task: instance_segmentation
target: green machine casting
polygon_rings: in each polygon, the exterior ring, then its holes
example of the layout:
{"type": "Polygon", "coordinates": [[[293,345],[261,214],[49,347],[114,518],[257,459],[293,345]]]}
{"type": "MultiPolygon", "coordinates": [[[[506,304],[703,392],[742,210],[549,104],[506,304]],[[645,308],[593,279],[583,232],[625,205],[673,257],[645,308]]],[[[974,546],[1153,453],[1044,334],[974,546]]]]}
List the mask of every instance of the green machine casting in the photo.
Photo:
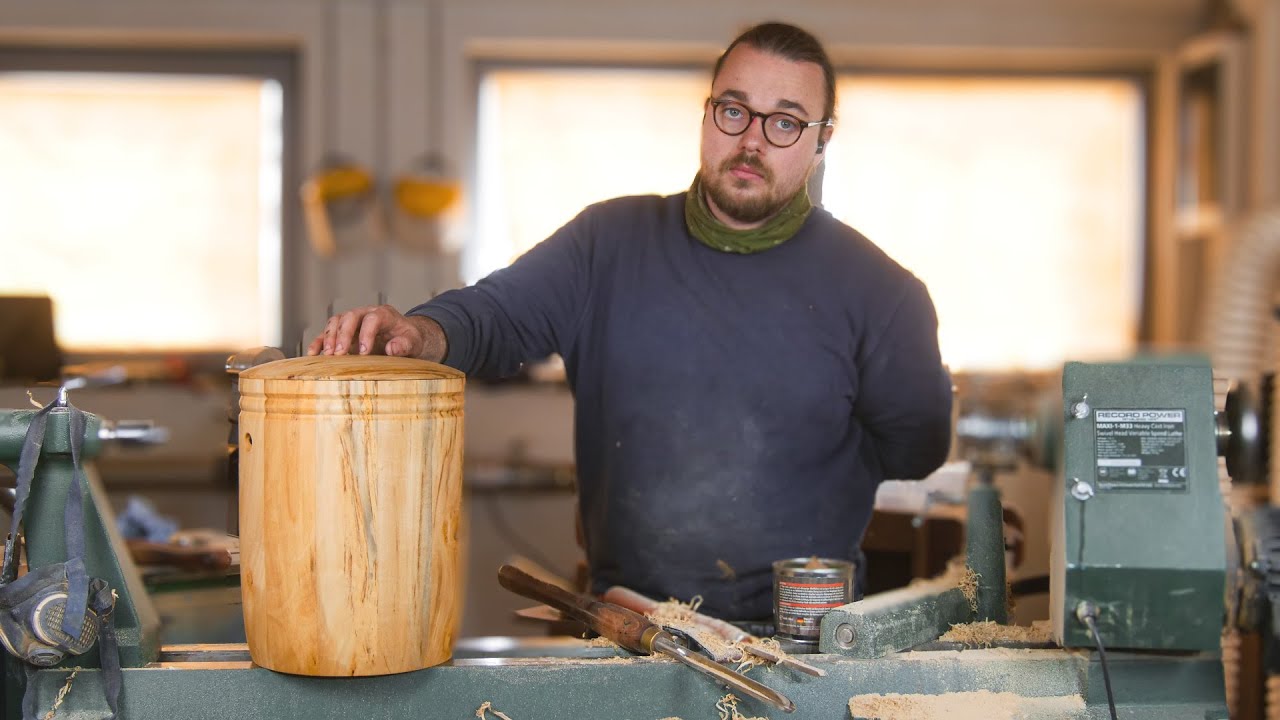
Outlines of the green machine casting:
{"type": "Polygon", "coordinates": [[[1208,364],[1136,363],[1120,364],[1068,363],[1063,373],[1063,479],[1055,500],[1051,582],[1052,610],[1056,637],[1066,647],[1088,647],[1095,644],[1083,619],[1092,613],[1104,644],[1118,648],[1157,650],[1217,650],[1226,618],[1227,518],[1219,486],[1213,380],[1208,364]]]}

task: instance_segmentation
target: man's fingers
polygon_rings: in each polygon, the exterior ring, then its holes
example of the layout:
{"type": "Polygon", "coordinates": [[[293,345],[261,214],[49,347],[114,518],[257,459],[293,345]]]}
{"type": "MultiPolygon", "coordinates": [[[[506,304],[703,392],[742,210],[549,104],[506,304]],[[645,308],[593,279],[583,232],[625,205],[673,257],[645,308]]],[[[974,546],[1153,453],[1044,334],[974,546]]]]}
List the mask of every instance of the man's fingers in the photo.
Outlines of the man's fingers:
{"type": "Polygon", "coordinates": [[[314,356],[323,350],[325,336],[323,333],[316,337],[308,346],[306,352],[307,356],[314,356]]]}
{"type": "Polygon", "coordinates": [[[327,355],[332,355],[334,350],[335,333],[337,328],[338,316],[333,316],[327,321],[323,336],[323,353],[327,355]]]}
{"type": "Polygon", "coordinates": [[[349,311],[339,316],[338,328],[335,334],[334,349],[334,355],[347,354],[354,339],[366,309],[362,308],[356,311],[349,311]]]}
{"type": "Polygon", "coordinates": [[[369,354],[375,350],[375,344],[379,332],[384,324],[382,315],[374,308],[363,314],[359,328],[358,343],[358,354],[363,355],[369,354]]]}
{"type": "Polygon", "coordinates": [[[387,306],[365,306],[329,318],[322,333],[311,342],[307,349],[307,355],[337,355],[350,353],[369,354],[377,351],[377,342],[379,333],[386,334],[395,324],[395,310],[387,306]]]}

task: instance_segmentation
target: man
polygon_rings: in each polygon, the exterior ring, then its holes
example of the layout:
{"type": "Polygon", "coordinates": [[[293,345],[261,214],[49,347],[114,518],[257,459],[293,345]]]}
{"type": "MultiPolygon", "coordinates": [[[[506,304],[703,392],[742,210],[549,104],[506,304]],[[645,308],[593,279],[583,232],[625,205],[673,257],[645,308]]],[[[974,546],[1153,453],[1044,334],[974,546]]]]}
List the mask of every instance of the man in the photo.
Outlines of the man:
{"type": "Polygon", "coordinates": [[[363,307],[333,318],[308,354],[377,353],[423,357],[481,376],[511,375],[524,363],[557,352],[563,357],[575,404],[579,515],[595,592],[618,583],[658,599],[703,597],[703,611],[729,620],[762,620],[772,616],[772,560],[812,556],[856,559],[880,480],[923,477],[945,460],[950,436],[951,382],[939,359],[935,311],[923,285],[857,232],[810,205],[805,186],[833,131],[834,71],[818,40],[799,28],[773,23],[754,27],[735,40],[716,65],[702,126],[701,169],[688,194],[621,198],[592,206],[516,262],[470,287],[446,293],[402,316],[390,307],[363,307]]]}

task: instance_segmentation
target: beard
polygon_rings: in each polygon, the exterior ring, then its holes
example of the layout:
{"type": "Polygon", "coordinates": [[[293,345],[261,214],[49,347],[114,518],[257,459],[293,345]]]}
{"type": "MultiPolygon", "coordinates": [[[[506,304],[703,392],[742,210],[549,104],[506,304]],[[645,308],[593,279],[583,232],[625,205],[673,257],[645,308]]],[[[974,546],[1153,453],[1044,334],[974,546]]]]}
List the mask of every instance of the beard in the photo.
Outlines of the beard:
{"type": "Polygon", "coordinates": [[[783,193],[774,184],[773,175],[754,154],[739,153],[722,163],[713,175],[705,175],[702,182],[705,193],[720,211],[735,221],[744,224],[759,223],[771,217],[788,205],[794,196],[796,189],[783,193]],[[746,165],[761,175],[763,186],[759,192],[746,195],[735,192],[749,188],[752,182],[731,176],[731,168],[746,165]]]}

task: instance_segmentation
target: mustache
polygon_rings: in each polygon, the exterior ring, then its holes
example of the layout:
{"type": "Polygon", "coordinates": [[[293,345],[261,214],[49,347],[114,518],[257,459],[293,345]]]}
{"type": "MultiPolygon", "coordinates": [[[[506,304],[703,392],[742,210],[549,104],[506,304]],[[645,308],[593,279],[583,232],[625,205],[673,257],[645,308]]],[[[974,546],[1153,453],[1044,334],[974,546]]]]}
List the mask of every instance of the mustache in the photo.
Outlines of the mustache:
{"type": "Polygon", "coordinates": [[[756,155],[740,152],[721,164],[720,169],[723,173],[730,171],[735,167],[744,165],[751,168],[762,176],[767,181],[772,179],[772,175],[756,155]]]}

